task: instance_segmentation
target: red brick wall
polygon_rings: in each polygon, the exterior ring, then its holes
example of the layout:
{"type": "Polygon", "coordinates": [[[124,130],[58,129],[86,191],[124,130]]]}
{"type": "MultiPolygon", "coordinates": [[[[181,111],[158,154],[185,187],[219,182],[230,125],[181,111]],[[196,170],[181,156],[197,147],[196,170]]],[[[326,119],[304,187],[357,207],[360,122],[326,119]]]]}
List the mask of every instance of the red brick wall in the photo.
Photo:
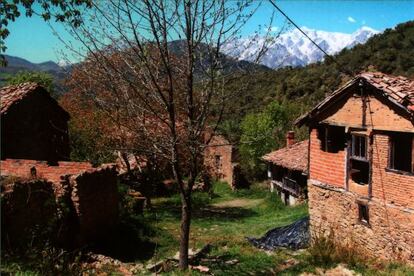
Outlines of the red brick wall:
{"type": "Polygon", "coordinates": [[[31,178],[31,168],[35,167],[36,171],[36,177],[38,178],[45,179],[53,183],[55,191],[59,197],[62,192],[62,186],[60,185],[61,179],[64,175],[77,174],[83,171],[89,170],[93,169],[92,165],[88,162],[81,162],[59,161],[56,166],[52,166],[48,165],[46,161],[29,160],[19,159],[8,159],[0,161],[0,172],[2,176],[6,176],[11,175],[20,177],[25,178],[31,178]]]}
{"type": "Polygon", "coordinates": [[[343,189],[326,186],[321,185],[315,181],[309,180],[308,185],[309,207],[311,230],[312,237],[315,238],[323,233],[327,234],[332,231],[334,232],[334,238],[337,243],[352,245],[357,250],[370,256],[385,259],[389,261],[394,259],[407,261],[414,264],[414,210],[405,209],[391,204],[385,205],[379,199],[373,199],[368,202],[369,214],[369,226],[360,223],[359,220],[358,206],[357,201],[359,197],[353,193],[348,192],[343,189]]]}
{"type": "Polygon", "coordinates": [[[345,158],[346,154],[345,149],[336,153],[325,152],[321,150],[321,142],[317,136],[317,129],[312,129],[310,136],[310,155],[309,178],[325,183],[328,183],[337,187],[345,188],[345,182],[346,178],[345,173],[345,168],[346,162],[345,158]]]}
{"type": "Polygon", "coordinates": [[[386,171],[388,163],[389,136],[382,134],[375,134],[374,136],[372,148],[373,155],[372,166],[372,196],[388,203],[394,204],[414,209],[414,175],[405,175],[393,172],[386,171]]]}

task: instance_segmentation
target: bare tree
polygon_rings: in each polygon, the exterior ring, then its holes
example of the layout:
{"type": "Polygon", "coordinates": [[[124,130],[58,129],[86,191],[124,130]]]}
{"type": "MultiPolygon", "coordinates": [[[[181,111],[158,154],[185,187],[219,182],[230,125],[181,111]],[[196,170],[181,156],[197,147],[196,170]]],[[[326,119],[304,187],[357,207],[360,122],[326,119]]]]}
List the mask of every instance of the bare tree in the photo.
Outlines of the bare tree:
{"type": "MultiPolygon", "coordinates": [[[[241,91],[226,91],[226,83],[249,72],[250,67],[244,63],[232,62],[221,53],[222,46],[232,41],[239,36],[243,27],[261,5],[261,1],[249,0],[232,1],[222,0],[108,0],[93,2],[93,6],[84,20],[85,24],[75,28],[68,26],[71,34],[82,45],[79,49],[65,41],[72,54],[78,55],[82,62],[76,69],[85,79],[77,84],[114,123],[114,131],[119,137],[119,147],[158,157],[168,161],[179,188],[182,202],[179,268],[188,269],[188,253],[192,205],[192,189],[200,170],[203,151],[214,133],[227,105],[241,91]],[[228,69],[230,64],[237,64],[239,68],[228,69]],[[205,138],[206,128],[210,129],[209,137],[205,138]]],[[[262,47],[253,54],[258,61],[265,50],[266,43],[262,43],[262,47]]],[[[264,41],[271,36],[269,27],[264,41]]],[[[273,19],[273,15],[269,20],[269,26],[273,19]]]]}

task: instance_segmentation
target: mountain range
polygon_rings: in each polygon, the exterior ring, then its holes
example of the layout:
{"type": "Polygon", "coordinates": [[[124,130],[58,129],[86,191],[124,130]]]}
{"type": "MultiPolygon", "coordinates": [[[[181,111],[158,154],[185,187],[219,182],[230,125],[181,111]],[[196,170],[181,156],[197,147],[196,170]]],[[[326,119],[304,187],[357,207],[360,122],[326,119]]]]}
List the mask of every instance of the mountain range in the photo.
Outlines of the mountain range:
{"type": "MultiPolygon", "coordinates": [[[[266,50],[260,59],[260,63],[268,67],[275,69],[288,66],[295,67],[302,67],[312,63],[318,62],[324,60],[324,54],[307,38],[297,29],[292,30],[281,34],[277,37],[271,38],[267,38],[259,36],[245,38],[235,39],[225,44],[221,51],[225,54],[240,60],[252,61],[256,59],[258,53],[266,41],[266,50]]],[[[326,52],[331,55],[335,54],[346,48],[351,48],[358,44],[363,44],[370,38],[380,32],[365,26],[350,34],[315,30],[304,27],[301,29],[326,52]]]]}
{"type": "MultiPolygon", "coordinates": [[[[275,69],[288,66],[295,67],[302,67],[312,63],[318,62],[323,60],[324,54],[314,45],[298,30],[296,29],[281,34],[268,44],[267,50],[261,59],[259,64],[263,65],[260,69],[270,68],[275,69]]],[[[315,30],[304,27],[301,29],[329,54],[335,54],[345,48],[349,49],[358,44],[363,44],[370,38],[380,32],[368,27],[363,27],[351,34],[315,30]]],[[[251,66],[257,67],[257,65],[252,65],[250,62],[254,60],[257,53],[265,41],[265,37],[257,37],[242,38],[233,40],[225,44],[222,49],[224,64],[230,68],[245,68],[251,66]]],[[[68,68],[63,67],[52,61],[37,63],[33,63],[22,58],[13,56],[5,55],[9,66],[0,68],[0,83],[9,74],[14,74],[17,72],[26,70],[31,71],[42,71],[47,72],[59,79],[64,77],[68,68]]],[[[174,52],[180,52],[178,49],[182,43],[179,41],[173,41],[170,46],[174,52]]]]}

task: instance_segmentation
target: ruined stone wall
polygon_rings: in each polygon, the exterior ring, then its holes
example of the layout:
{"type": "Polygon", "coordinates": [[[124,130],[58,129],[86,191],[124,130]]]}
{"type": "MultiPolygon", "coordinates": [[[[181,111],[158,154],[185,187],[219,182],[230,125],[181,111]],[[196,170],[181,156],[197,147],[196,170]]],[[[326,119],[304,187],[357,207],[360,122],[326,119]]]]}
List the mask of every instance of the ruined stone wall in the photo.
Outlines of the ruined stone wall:
{"type": "Polygon", "coordinates": [[[101,168],[93,171],[89,171],[76,175],[70,176],[68,179],[71,192],[71,199],[79,224],[78,243],[83,244],[87,242],[96,241],[106,236],[118,222],[118,203],[117,176],[113,168],[101,168]]]}
{"type": "Polygon", "coordinates": [[[53,213],[60,216],[55,226],[59,226],[61,232],[58,238],[60,243],[78,246],[98,240],[108,234],[112,228],[116,225],[118,217],[118,205],[117,174],[114,167],[110,165],[97,168],[93,168],[91,164],[86,162],[58,162],[59,166],[50,166],[44,161],[8,159],[0,162],[2,176],[9,176],[9,183],[2,182],[2,187],[8,187],[2,190],[2,197],[8,198],[4,203],[2,211],[6,216],[1,225],[14,233],[14,229],[22,229],[23,232],[15,231],[21,235],[28,232],[24,229],[34,229],[34,225],[39,225],[43,228],[47,227],[46,222],[38,217],[48,218],[48,215],[37,215],[49,212],[50,202],[54,202],[53,213]],[[31,191],[38,190],[39,183],[42,183],[42,187],[49,190],[46,194],[51,196],[51,200],[47,200],[42,197],[32,197],[31,191]],[[25,182],[14,181],[15,177],[24,178],[25,182]],[[36,176],[31,175],[34,167],[36,176]]]}
{"type": "Polygon", "coordinates": [[[7,248],[13,245],[25,244],[34,238],[44,234],[49,227],[54,227],[57,221],[56,200],[51,183],[40,179],[32,179],[2,178],[1,183],[1,229],[2,245],[7,248]]]}
{"type": "Polygon", "coordinates": [[[378,199],[372,199],[368,201],[369,213],[369,226],[359,222],[358,203],[359,196],[343,189],[327,185],[314,180],[309,180],[308,184],[309,198],[309,208],[311,228],[313,239],[322,233],[334,232],[334,237],[336,242],[351,245],[357,250],[370,256],[390,260],[403,260],[414,264],[414,210],[390,204],[386,204],[378,199]]]}
{"type": "Polygon", "coordinates": [[[310,136],[310,153],[309,176],[310,179],[315,179],[324,183],[328,183],[337,187],[344,188],[345,186],[346,170],[346,153],[345,149],[341,150],[336,153],[325,152],[321,150],[321,142],[318,138],[317,129],[312,129],[310,136]]]}

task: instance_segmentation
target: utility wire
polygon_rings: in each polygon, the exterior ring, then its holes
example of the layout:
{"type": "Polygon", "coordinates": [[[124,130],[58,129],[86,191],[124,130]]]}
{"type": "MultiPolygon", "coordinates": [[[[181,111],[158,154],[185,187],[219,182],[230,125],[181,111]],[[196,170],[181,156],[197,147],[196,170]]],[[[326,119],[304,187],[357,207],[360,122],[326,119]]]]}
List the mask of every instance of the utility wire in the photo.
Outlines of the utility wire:
{"type": "Polygon", "coordinates": [[[330,55],[313,40],[289,17],[286,13],[277,6],[273,0],[268,0],[271,4],[273,6],[296,28],[310,41],[322,52],[323,52],[325,56],[326,56],[335,63],[339,66],[339,69],[341,72],[346,74],[352,77],[354,75],[342,65],[335,59],[330,55]],[[341,69],[342,67],[344,71],[341,71],[341,69]]]}

